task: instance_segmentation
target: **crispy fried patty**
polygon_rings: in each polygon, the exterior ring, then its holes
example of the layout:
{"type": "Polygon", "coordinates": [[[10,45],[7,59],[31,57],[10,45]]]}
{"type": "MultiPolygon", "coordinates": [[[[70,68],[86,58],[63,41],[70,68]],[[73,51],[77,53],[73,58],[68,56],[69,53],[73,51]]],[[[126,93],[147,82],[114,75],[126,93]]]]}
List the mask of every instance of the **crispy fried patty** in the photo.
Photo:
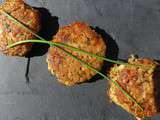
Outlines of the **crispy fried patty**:
{"type": "MultiPolygon", "coordinates": [[[[85,23],[77,22],[61,28],[60,28],[58,32],[54,37],[53,42],[61,42],[80,49],[99,55],[104,56],[106,51],[106,47],[104,42],[101,36],[99,35],[86,24],[85,23]]],[[[48,69],[50,70],[52,74],[55,74],[58,79],[58,81],[64,84],[69,86],[86,81],[95,75],[96,73],[85,67],[78,62],[73,59],[57,48],[53,47],[50,47],[47,58],[48,65],[48,69]]],[[[95,68],[99,70],[100,70],[103,64],[103,61],[98,60],[95,58],[91,57],[87,55],[81,54],[77,54],[79,53],[66,49],[64,49],[70,52],[77,57],[91,65],[95,68]]]]}
{"type": "MultiPolygon", "coordinates": [[[[11,56],[25,56],[31,49],[32,45],[31,43],[27,44],[20,45],[13,48],[9,49],[6,50],[6,46],[15,42],[27,39],[31,39],[35,38],[33,35],[25,30],[20,26],[16,24],[11,20],[6,17],[5,15],[0,12],[0,51],[1,51],[5,54],[11,56]]],[[[28,5],[22,0],[5,0],[7,1],[0,6],[0,10],[2,10],[6,12],[12,16],[25,25],[32,30],[37,33],[40,29],[40,16],[39,12],[28,5]]]]}
{"type": "Polygon", "coordinates": [[[144,59],[136,58],[133,56],[127,61],[131,64],[140,64],[148,66],[150,66],[148,70],[148,68],[121,65],[115,65],[111,70],[109,75],[111,79],[115,81],[128,93],[144,108],[144,111],[142,111],[130,100],[112,83],[110,85],[109,92],[109,96],[112,101],[123,108],[124,109],[132,114],[136,117],[139,118],[150,117],[158,113],[159,111],[159,107],[157,99],[158,93],[157,95],[158,88],[157,90],[156,84],[159,80],[160,82],[160,77],[159,64],[153,60],[145,58],[144,59]],[[157,76],[158,74],[159,76],[159,77],[157,76]]]}

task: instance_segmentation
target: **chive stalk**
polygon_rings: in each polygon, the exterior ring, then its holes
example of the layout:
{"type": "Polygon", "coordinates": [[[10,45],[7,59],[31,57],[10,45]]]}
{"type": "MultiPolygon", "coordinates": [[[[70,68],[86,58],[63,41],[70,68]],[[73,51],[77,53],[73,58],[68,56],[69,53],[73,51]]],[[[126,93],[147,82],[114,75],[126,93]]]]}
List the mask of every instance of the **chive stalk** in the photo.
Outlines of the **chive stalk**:
{"type": "MultiPolygon", "coordinates": [[[[121,65],[121,64],[131,66],[133,66],[145,68],[150,68],[150,66],[140,65],[142,64],[138,64],[134,65],[136,64],[131,64],[121,61],[114,60],[101,56],[88,52],[72,46],[62,43],[55,43],[56,45],[60,47],[60,46],[63,47],[67,48],[71,50],[76,51],[79,53],[86,54],[90,56],[94,57],[100,60],[102,60],[113,63],[121,65]]],[[[15,23],[23,28],[34,35],[35,36],[41,40],[48,41],[46,40],[40,36],[38,35],[22,23],[12,16],[6,12],[2,10],[0,10],[0,12],[1,12],[15,23]]]]}
{"type": "Polygon", "coordinates": [[[26,40],[22,41],[19,41],[8,46],[8,48],[14,47],[14,46],[26,43],[31,43],[29,42],[36,43],[40,43],[47,44],[51,46],[57,47],[58,48],[64,52],[69,56],[73,58],[75,60],[81,63],[82,65],[95,72],[104,78],[108,80],[112,80],[110,81],[113,82],[120,91],[128,98],[132,101],[143,111],[143,109],[139,103],[133,98],[124,90],[123,89],[117,82],[111,79],[110,79],[105,75],[94,68],[88,64],[81,60],[75,56],[73,55],[69,52],[59,47],[59,43],[53,42],[42,40],[26,40]]]}
{"type": "MultiPolygon", "coordinates": [[[[18,25],[19,25],[24,29],[36,36],[36,37],[40,39],[41,40],[26,40],[17,42],[12,44],[7,47],[8,48],[10,48],[20,44],[27,43],[29,42],[49,44],[50,46],[54,46],[58,48],[64,52],[75,60],[79,62],[83,65],[87,67],[89,69],[95,72],[103,77],[108,80],[110,80],[107,76],[97,70],[83,61],[78,58],[67,51],[61,48],[60,49],[60,45],[62,48],[62,46],[78,52],[84,53],[96,58],[110,62],[118,64],[127,64],[129,63],[119,62],[121,61],[116,61],[94,54],[81,50],[77,48],[75,48],[71,46],[67,45],[63,43],[59,43],[51,42],[47,41],[35,33],[22,23],[12,16],[6,12],[2,10],[0,10],[0,12],[4,14],[7,18],[11,19],[12,21],[18,25]]],[[[125,96],[133,102],[143,111],[143,109],[139,103],[133,98],[124,90],[123,89],[116,81],[112,80],[111,80],[118,89],[121,90],[122,94],[123,92],[125,96]]]]}

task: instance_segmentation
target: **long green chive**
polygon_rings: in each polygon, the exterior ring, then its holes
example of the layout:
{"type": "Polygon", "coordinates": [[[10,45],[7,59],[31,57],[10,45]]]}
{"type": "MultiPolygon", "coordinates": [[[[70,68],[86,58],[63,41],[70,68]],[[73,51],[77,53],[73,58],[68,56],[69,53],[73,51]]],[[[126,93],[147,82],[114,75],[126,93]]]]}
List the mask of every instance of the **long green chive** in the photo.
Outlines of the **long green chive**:
{"type": "MultiPolygon", "coordinates": [[[[111,60],[106,58],[104,59],[104,57],[98,56],[98,55],[83,51],[77,48],[72,47],[65,44],[60,43],[56,43],[47,41],[41,37],[39,36],[31,30],[28,28],[22,23],[4,11],[2,10],[0,10],[0,12],[1,12],[5,15],[10,19],[20,26],[34,35],[38,38],[42,40],[32,40],[20,41],[8,46],[8,48],[13,47],[16,45],[18,45],[24,43],[30,42],[43,43],[51,45],[49,46],[53,46],[57,47],[62,50],[68,55],[70,56],[77,61],[78,61],[85,66],[90,69],[94,71],[95,72],[108,80],[109,80],[109,78],[91,66],[87,64],[75,56],[61,48],[58,47],[64,45],[62,46],[67,47],[73,50],[77,51],[81,51],[81,53],[85,53],[86,54],[94,56],[92,57],[96,57],[100,59],[102,59],[103,57],[104,60],[115,63],[117,64],[124,64],[124,62],[120,63],[119,63],[120,61],[119,62],[111,60]]],[[[111,81],[128,97],[131,101],[133,101],[143,112],[143,109],[139,103],[126,92],[125,91],[116,81],[112,80],[111,81]]]]}
{"type": "MultiPolygon", "coordinates": [[[[74,47],[63,43],[56,43],[57,46],[59,46],[67,48],[71,50],[76,51],[80,53],[86,54],[90,56],[94,57],[100,60],[102,60],[113,63],[121,65],[121,64],[131,66],[141,67],[145,69],[148,68],[146,69],[150,68],[150,66],[146,66],[141,64],[130,64],[122,61],[118,61],[106,58],[106,57],[101,56],[88,52],[74,47]]],[[[34,35],[41,40],[43,40],[48,41],[38,35],[34,32],[31,30],[26,26],[15,18],[6,12],[2,10],[0,10],[0,12],[1,12],[5,15],[10,19],[12,20],[17,24],[26,30],[34,35]]]]}
{"type": "Polygon", "coordinates": [[[132,101],[143,111],[143,109],[135,99],[133,98],[124,90],[123,89],[117,82],[111,79],[110,79],[105,75],[94,68],[78,58],[67,51],[59,47],[59,43],[52,42],[43,40],[25,40],[23,41],[19,41],[15,43],[8,46],[8,48],[10,48],[20,44],[28,43],[30,42],[37,43],[50,44],[48,45],[56,47],[58,48],[64,52],[69,56],[73,58],[75,60],[79,62],[86,67],[90,69],[103,77],[108,80],[110,80],[117,86],[115,87],[119,87],[117,88],[120,89],[122,93],[124,93],[127,97],[128,98],[132,101]]]}

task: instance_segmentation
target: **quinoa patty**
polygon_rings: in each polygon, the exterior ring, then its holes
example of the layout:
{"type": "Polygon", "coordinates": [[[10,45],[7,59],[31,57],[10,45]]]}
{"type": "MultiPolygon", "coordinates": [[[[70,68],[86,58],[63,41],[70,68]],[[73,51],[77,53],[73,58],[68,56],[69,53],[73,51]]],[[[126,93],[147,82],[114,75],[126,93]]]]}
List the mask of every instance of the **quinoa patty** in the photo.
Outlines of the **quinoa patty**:
{"type": "Polygon", "coordinates": [[[148,66],[150,66],[149,69],[144,68],[140,67],[121,65],[115,65],[111,70],[109,74],[110,78],[115,81],[117,81],[119,85],[141,105],[144,109],[144,111],[140,110],[140,108],[138,107],[121,92],[113,83],[110,83],[110,87],[108,93],[111,100],[115,103],[120,106],[127,111],[132,114],[138,119],[139,117],[139,119],[147,117],[150,117],[158,113],[159,111],[159,106],[157,101],[158,91],[159,91],[155,84],[159,81],[160,81],[160,76],[159,63],[153,60],[145,58],[144,59],[136,58],[133,55],[130,59],[129,57],[128,63],[133,64],[140,64],[148,66]],[[157,76],[158,74],[159,76],[159,77],[157,76]]]}
{"type": "MultiPolygon", "coordinates": [[[[74,23],[64,27],[60,28],[58,32],[54,37],[52,41],[55,42],[61,42],[69,45],[98,55],[105,56],[106,48],[105,44],[101,36],[99,35],[93,30],[87,24],[79,22],[74,23]]],[[[96,73],[85,67],[75,60],[67,55],[62,51],[57,48],[53,47],[50,47],[47,58],[48,68],[50,70],[52,74],[55,74],[58,79],[58,81],[68,86],[74,85],[82,82],[86,81],[95,75],[96,73]]],[[[103,61],[97,59],[83,54],[79,54],[76,52],[66,49],[65,49],[82,60],[91,65],[95,68],[99,70],[100,70],[103,64],[103,61]]]]}
{"type": "MultiPolygon", "coordinates": [[[[30,43],[25,44],[16,46],[17,47],[11,48],[6,50],[6,46],[12,43],[23,40],[27,39],[31,39],[36,38],[31,33],[25,30],[20,26],[16,24],[11,20],[5,16],[5,15],[0,12],[0,51],[7,55],[12,56],[24,56],[31,50],[32,44],[30,43]]],[[[40,16],[39,12],[28,5],[22,0],[7,0],[0,6],[0,10],[3,10],[12,16],[25,25],[32,30],[37,33],[40,29],[40,16]]]]}

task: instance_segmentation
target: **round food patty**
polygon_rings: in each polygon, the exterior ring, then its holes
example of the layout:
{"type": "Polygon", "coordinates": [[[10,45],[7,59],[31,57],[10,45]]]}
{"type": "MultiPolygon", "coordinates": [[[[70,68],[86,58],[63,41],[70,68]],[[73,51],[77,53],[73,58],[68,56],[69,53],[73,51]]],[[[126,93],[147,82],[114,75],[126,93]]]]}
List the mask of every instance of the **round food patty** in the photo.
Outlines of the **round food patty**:
{"type": "MultiPolygon", "coordinates": [[[[98,55],[105,56],[106,48],[105,43],[100,35],[99,35],[93,30],[87,24],[79,22],[74,23],[64,27],[60,28],[58,32],[54,37],[52,41],[55,42],[61,42],[88,52],[90,52],[98,55]]],[[[89,69],[85,67],[80,63],[76,61],[65,53],[57,48],[53,47],[50,47],[47,58],[48,65],[48,69],[50,70],[52,74],[55,74],[58,79],[58,81],[68,86],[69,86],[86,81],[95,75],[96,73],[89,69]]],[[[103,60],[97,60],[96,58],[88,56],[88,55],[81,54],[67,49],[64,50],[66,50],[92,66],[97,69],[100,70],[103,64],[103,60]]]]}
{"type": "Polygon", "coordinates": [[[156,85],[160,79],[160,71],[159,66],[160,64],[155,61],[151,59],[145,58],[136,58],[135,56],[131,56],[128,60],[129,65],[130,64],[134,64],[135,66],[120,65],[116,65],[113,67],[112,67],[110,72],[109,73],[110,78],[115,81],[130,95],[141,105],[144,110],[140,110],[140,108],[136,106],[134,102],[133,102],[124,95],[111,81],[110,83],[110,87],[108,93],[109,96],[112,101],[116,104],[120,106],[127,111],[135,116],[137,119],[140,118],[150,117],[158,113],[159,111],[159,106],[157,100],[158,97],[157,97],[159,89],[159,86],[157,89],[156,85]],[[144,65],[147,67],[139,67],[139,65],[144,65]]]}
{"type": "MultiPolygon", "coordinates": [[[[0,12],[0,51],[7,55],[12,56],[24,56],[31,50],[32,44],[30,43],[19,45],[13,48],[7,49],[6,48],[7,45],[14,43],[18,41],[35,38],[35,36],[30,33],[20,26],[15,23],[4,15],[4,14],[0,12]]],[[[12,16],[25,25],[32,30],[37,33],[40,29],[40,16],[39,12],[28,5],[22,0],[5,0],[7,1],[0,6],[0,10],[2,10],[6,12],[12,16]]]]}

